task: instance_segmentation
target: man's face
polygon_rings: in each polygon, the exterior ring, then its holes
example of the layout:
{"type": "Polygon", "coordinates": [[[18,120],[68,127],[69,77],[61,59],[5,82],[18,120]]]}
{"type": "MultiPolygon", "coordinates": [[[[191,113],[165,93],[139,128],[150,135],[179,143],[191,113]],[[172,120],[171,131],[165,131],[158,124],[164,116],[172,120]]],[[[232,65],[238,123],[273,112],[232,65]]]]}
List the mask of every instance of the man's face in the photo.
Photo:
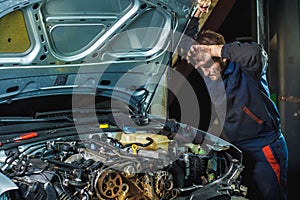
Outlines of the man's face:
{"type": "Polygon", "coordinates": [[[221,74],[222,70],[221,66],[219,62],[214,62],[210,65],[206,65],[200,66],[201,70],[203,71],[204,75],[214,81],[219,80],[222,78],[221,74]]]}

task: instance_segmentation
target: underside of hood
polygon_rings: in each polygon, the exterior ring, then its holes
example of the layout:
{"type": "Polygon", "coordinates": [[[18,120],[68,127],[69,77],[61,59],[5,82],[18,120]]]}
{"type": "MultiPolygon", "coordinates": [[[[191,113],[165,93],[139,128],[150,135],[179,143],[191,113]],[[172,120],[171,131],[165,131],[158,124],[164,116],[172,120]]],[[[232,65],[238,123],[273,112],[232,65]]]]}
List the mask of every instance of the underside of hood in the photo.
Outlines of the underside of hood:
{"type": "Polygon", "coordinates": [[[94,94],[121,100],[126,102],[138,112],[146,112],[153,99],[154,94],[162,78],[171,62],[174,50],[180,40],[180,33],[184,32],[186,26],[190,19],[194,8],[191,0],[88,0],[84,1],[76,0],[45,0],[21,1],[5,0],[0,2],[0,22],[2,39],[0,47],[0,104],[9,103],[19,99],[60,94],[94,94]]]}

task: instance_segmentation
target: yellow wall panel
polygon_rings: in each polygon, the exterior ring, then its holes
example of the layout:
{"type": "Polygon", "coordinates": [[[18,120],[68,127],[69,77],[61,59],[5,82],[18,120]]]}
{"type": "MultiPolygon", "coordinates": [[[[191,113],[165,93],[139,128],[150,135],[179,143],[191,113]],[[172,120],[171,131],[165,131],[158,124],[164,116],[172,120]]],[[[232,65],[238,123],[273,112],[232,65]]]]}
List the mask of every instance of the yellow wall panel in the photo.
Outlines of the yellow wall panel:
{"type": "Polygon", "coordinates": [[[18,53],[25,52],[30,46],[30,42],[23,14],[21,11],[15,11],[9,14],[8,14],[0,19],[0,53],[18,53]]]}

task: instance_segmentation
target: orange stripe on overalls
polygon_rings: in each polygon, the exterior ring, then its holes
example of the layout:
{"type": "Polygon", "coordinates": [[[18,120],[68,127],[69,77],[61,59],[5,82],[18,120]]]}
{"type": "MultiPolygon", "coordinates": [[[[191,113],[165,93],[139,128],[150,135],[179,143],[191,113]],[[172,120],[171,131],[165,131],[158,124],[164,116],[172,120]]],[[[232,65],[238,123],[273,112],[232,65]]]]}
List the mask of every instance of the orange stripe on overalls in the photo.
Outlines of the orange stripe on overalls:
{"type": "Polygon", "coordinates": [[[274,171],[277,178],[279,185],[280,183],[280,166],[277,162],[275,158],[269,145],[264,147],[262,148],[264,149],[262,149],[267,160],[271,166],[273,170],[274,171]]]}

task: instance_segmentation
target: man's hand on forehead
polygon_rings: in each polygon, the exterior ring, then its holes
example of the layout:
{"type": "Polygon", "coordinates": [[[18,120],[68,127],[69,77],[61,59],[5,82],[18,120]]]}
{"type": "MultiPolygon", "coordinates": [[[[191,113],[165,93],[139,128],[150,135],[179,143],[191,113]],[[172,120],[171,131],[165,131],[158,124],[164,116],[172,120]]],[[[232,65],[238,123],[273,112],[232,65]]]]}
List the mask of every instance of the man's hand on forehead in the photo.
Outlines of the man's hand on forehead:
{"type": "Polygon", "coordinates": [[[188,63],[192,64],[195,68],[199,68],[201,66],[209,66],[213,64],[214,62],[212,59],[211,54],[211,50],[209,46],[207,45],[192,45],[190,49],[187,54],[186,59],[188,63]]]}

